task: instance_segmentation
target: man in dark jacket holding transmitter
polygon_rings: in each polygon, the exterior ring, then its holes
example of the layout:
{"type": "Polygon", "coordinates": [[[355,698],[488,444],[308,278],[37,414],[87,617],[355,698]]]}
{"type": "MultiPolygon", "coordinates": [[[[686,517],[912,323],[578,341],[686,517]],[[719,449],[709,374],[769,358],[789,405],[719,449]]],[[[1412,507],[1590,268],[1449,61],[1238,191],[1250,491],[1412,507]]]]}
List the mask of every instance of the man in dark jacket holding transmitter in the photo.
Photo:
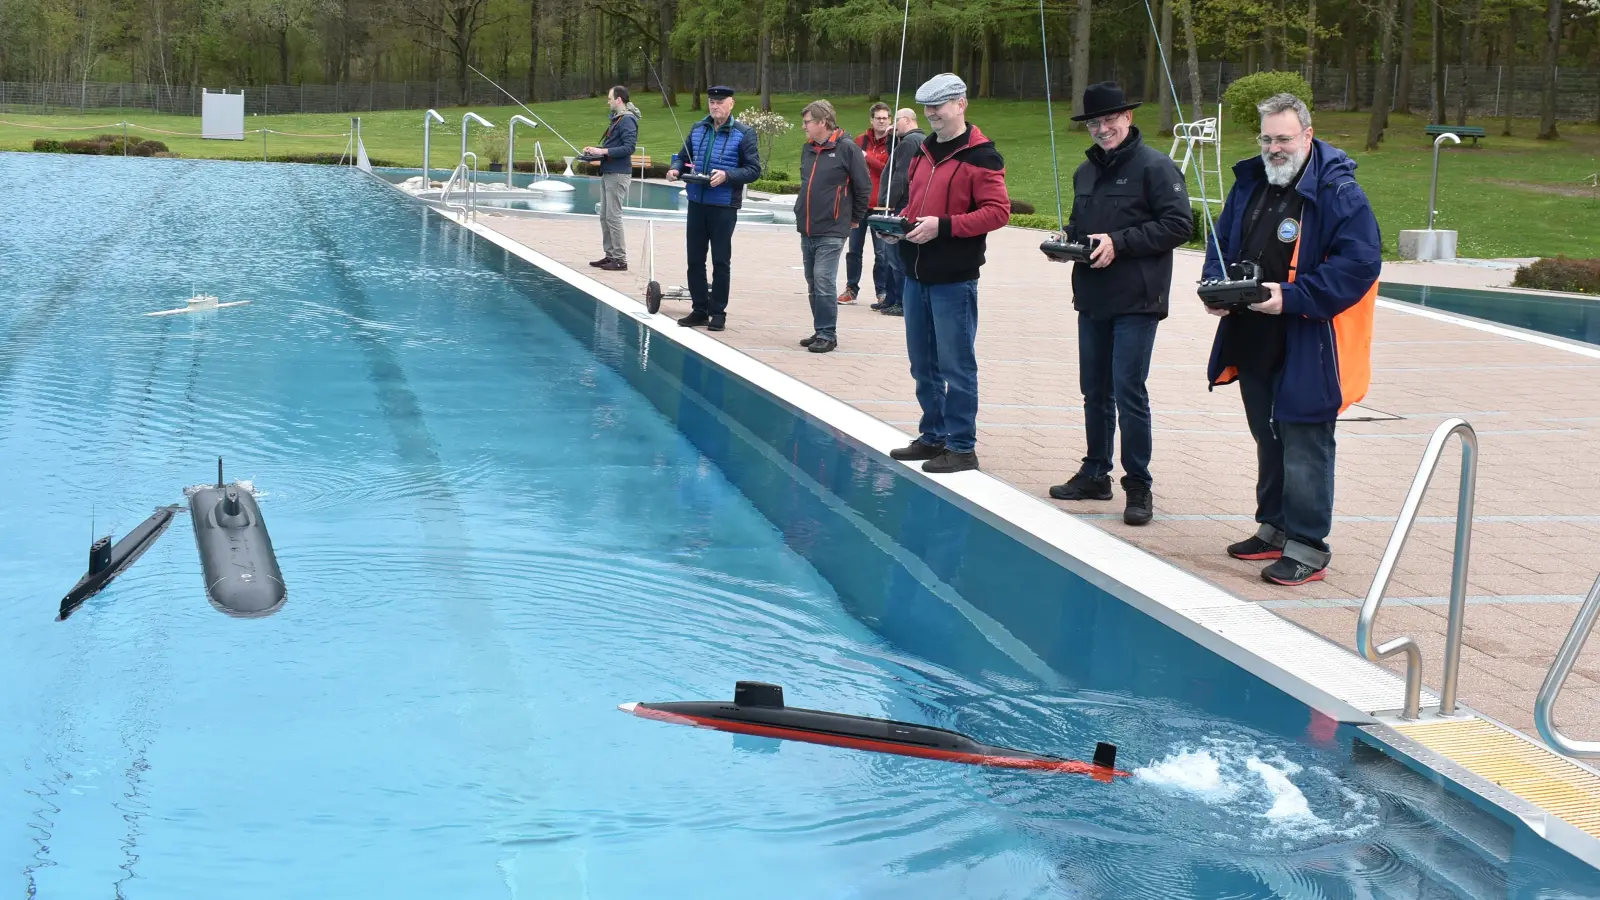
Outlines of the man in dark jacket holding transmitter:
{"type": "Polygon", "coordinates": [[[1061,500],[1110,499],[1113,442],[1119,418],[1122,432],[1121,451],[1126,524],[1144,525],[1152,518],[1152,424],[1146,384],[1158,321],[1167,317],[1174,250],[1191,238],[1193,220],[1185,177],[1168,156],[1144,144],[1130,112],[1141,104],[1127,102],[1120,87],[1111,81],[1089,86],[1084,93],[1084,114],[1072,118],[1085,123],[1095,143],[1073,177],[1074,196],[1067,238],[1091,246],[1091,263],[1073,263],[1072,286],[1078,321],[1080,385],[1084,400],[1087,453],[1078,472],[1064,484],[1050,487],[1050,497],[1061,500]]]}
{"type": "Polygon", "coordinates": [[[800,173],[801,189],[795,200],[796,227],[801,235],[803,262],[813,318],[813,335],[798,342],[812,353],[824,353],[837,348],[838,299],[835,290],[841,252],[854,229],[864,229],[871,202],[872,182],[863,151],[837,127],[835,108],[826,100],[817,100],[805,106],[801,119],[808,140],[801,150],[800,173]]]}

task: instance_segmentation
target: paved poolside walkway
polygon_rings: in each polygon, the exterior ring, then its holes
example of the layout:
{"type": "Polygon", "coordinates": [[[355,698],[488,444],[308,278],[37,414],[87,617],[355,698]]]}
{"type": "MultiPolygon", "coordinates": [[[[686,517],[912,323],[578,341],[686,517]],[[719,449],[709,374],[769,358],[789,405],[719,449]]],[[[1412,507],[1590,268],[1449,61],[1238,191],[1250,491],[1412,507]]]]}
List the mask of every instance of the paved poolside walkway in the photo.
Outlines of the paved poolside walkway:
{"type": "MultiPolygon", "coordinates": [[[[1327,581],[1294,590],[1259,580],[1260,565],[1228,559],[1222,547],[1253,531],[1254,450],[1235,388],[1207,392],[1204,369],[1215,325],[1186,286],[1198,279],[1200,255],[1181,251],[1176,267],[1173,313],[1160,329],[1149,383],[1154,415],[1156,521],[1141,529],[1123,525],[1121,491],[1111,502],[1051,503],[1345,646],[1353,647],[1357,614],[1429,435],[1448,416],[1461,416],[1476,426],[1481,453],[1461,688],[1464,702],[1531,735],[1533,698],[1600,565],[1600,359],[1386,308],[1377,310],[1373,387],[1360,407],[1379,420],[1340,423],[1333,561],[1327,581]]],[[[983,470],[1037,496],[1075,471],[1083,452],[1082,406],[1077,384],[1075,315],[1066,286],[1067,270],[1037,253],[1041,233],[1009,228],[991,237],[981,296],[979,452],[983,470]]],[[[806,353],[795,341],[811,333],[797,239],[792,226],[741,225],[735,235],[734,284],[724,342],[912,434],[918,417],[900,320],[879,315],[862,304],[840,309],[840,349],[827,355],[806,353]]],[[[1451,445],[1396,574],[1379,625],[1379,640],[1410,633],[1423,647],[1426,684],[1439,686],[1460,453],[1451,445]]],[[[598,223],[591,217],[518,218],[482,215],[479,222],[625,292],[643,298],[645,223],[627,221],[632,271],[606,274],[584,264],[601,255],[598,223]]],[[[1568,682],[1556,718],[1574,737],[1600,738],[1600,641],[1596,638],[1568,682]]],[[[1385,279],[1467,287],[1508,284],[1514,269],[1408,263],[1386,267],[1385,279]]],[[[656,222],[658,278],[665,286],[684,282],[682,225],[656,222]]],[[[668,300],[662,313],[682,316],[688,304],[668,300]]]]}

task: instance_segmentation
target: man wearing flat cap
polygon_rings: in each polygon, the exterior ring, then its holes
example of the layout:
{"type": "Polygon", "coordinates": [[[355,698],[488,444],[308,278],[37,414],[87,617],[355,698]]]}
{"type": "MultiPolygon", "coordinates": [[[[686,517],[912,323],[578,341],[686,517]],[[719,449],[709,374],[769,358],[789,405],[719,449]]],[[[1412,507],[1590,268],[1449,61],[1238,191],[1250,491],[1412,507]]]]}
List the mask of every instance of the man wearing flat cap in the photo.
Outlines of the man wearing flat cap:
{"type": "Polygon", "coordinates": [[[1144,144],[1131,112],[1141,104],[1127,101],[1115,81],[1089,85],[1084,94],[1084,114],[1072,118],[1085,123],[1094,142],[1074,176],[1072,212],[1067,224],[1067,238],[1093,247],[1090,263],[1073,262],[1072,287],[1078,325],[1080,387],[1084,400],[1087,452],[1078,471],[1066,483],[1049,488],[1050,497],[1060,500],[1110,500],[1113,441],[1120,422],[1125,524],[1146,525],[1153,516],[1151,461],[1153,446],[1150,404],[1146,386],[1157,326],[1167,315],[1174,250],[1190,239],[1193,221],[1185,176],[1168,156],[1144,144]]]}
{"type": "Polygon", "coordinates": [[[677,320],[680,326],[706,326],[712,331],[724,330],[730,288],[732,237],[742,200],[743,186],[758,179],[761,172],[756,132],[748,126],[732,119],[734,90],[723,85],[707,89],[709,115],[692,126],[679,153],[674,155],[667,179],[674,182],[685,170],[712,176],[708,184],[687,183],[687,280],[693,303],[691,314],[677,320]],[[709,247],[714,274],[708,289],[705,265],[709,247]]]}
{"type": "Polygon", "coordinates": [[[978,383],[975,347],[978,311],[977,281],[986,255],[986,235],[1007,225],[1011,214],[1002,158],[992,141],[966,121],[967,87],[958,76],[946,72],[925,82],[915,93],[933,131],[909,162],[907,200],[901,214],[914,223],[897,248],[905,273],[902,300],[910,365],[922,414],[916,441],[890,452],[895,460],[922,460],[924,472],[943,474],[979,468],[975,450],[978,383]]]}

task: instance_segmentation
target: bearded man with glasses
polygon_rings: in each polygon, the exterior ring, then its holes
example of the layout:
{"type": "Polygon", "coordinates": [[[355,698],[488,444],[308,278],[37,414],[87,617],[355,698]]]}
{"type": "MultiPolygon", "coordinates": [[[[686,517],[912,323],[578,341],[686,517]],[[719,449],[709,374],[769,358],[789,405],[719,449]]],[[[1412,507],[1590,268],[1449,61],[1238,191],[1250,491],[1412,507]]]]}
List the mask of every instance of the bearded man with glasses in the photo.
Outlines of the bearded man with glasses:
{"type": "Polygon", "coordinates": [[[1269,583],[1293,586],[1323,579],[1332,554],[1326,540],[1332,525],[1335,460],[1335,426],[1338,414],[1365,396],[1370,382],[1370,349],[1382,244],[1378,225],[1365,194],[1353,176],[1357,165],[1343,152],[1314,137],[1309,110],[1299,98],[1285,92],[1261,102],[1261,153],[1234,166],[1235,181],[1216,226],[1217,243],[1208,243],[1204,274],[1206,280],[1238,276],[1237,263],[1256,262],[1269,298],[1237,312],[1207,308],[1219,321],[1208,370],[1210,385],[1238,383],[1258,459],[1256,535],[1228,546],[1228,555],[1241,560],[1273,560],[1261,573],[1269,583]]]}

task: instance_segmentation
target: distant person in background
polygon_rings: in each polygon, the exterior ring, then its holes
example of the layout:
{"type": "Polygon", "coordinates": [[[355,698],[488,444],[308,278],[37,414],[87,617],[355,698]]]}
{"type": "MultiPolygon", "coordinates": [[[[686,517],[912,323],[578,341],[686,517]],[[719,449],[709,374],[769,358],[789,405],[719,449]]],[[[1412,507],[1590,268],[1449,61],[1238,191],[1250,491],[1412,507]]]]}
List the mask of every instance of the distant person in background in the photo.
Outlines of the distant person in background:
{"type": "MultiPolygon", "coordinates": [[[[912,108],[902,108],[896,112],[894,135],[891,141],[891,161],[880,181],[878,195],[874,205],[889,214],[898,214],[906,205],[908,194],[908,178],[910,162],[919,151],[925,136],[919,127],[917,114],[912,108]]],[[[902,299],[906,274],[897,248],[875,235],[875,239],[880,240],[886,270],[882,302],[873,305],[884,315],[903,316],[902,299]]]]}
{"type": "MultiPolygon", "coordinates": [[[[880,179],[889,161],[889,141],[891,130],[891,109],[886,103],[878,102],[870,106],[870,128],[853,141],[863,152],[871,182],[871,197],[875,199],[878,195],[880,179]]],[[[851,231],[846,259],[847,288],[838,298],[840,304],[853,304],[860,292],[864,248],[871,229],[862,224],[851,231]]],[[[873,308],[880,308],[885,296],[884,283],[886,275],[885,258],[890,249],[872,233],[874,260],[872,272],[876,298],[873,308]]]]}
{"type": "Polygon", "coordinates": [[[871,202],[871,179],[861,150],[837,125],[835,108],[826,100],[817,100],[804,107],[801,121],[807,140],[800,154],[800,189],[795,202],[796,228],[800,232],[805,275],[813,318],[813,334],[799,343],[813,353],[828,353],[837,347],[838,302],[835,293],[839,256],[847,238],[866,230],[865,222],[871,202]]]}
{"type": "Polygon", "coordinates": [[[605,256],[589,265],[608,271],[626,271],[627,265],[622,211],[631,177],[631,160],[636,148],[638,128],[637,113],[630,107],[628,87],[619,85],[611,88],[606,98],[610,112],[610,122],[599,145],[583,148],[584,157],[598,158],[602,190],[601,213],[600,217],[605,256]]]}
{"type": "Polygon", "coordinates": [[[693,304],[692,313],[677,320],[681,327],[707,326],[710,331],[723,331],[730,288],[732,237],[743,195],[743,186],[758,179],[761,172],[757,135],[751,127],[733,119],[734,93],[730,87],[714,86],[706,91],[710,114],[693,125],[666,175],[668,182],[677,180],[682,172],[691,170],[711,177],[709,184],[687,184],[687,278],[693,304]],[[713,279],[708,288],[705,265],[708,247],[712,258],[713,279]]]}

